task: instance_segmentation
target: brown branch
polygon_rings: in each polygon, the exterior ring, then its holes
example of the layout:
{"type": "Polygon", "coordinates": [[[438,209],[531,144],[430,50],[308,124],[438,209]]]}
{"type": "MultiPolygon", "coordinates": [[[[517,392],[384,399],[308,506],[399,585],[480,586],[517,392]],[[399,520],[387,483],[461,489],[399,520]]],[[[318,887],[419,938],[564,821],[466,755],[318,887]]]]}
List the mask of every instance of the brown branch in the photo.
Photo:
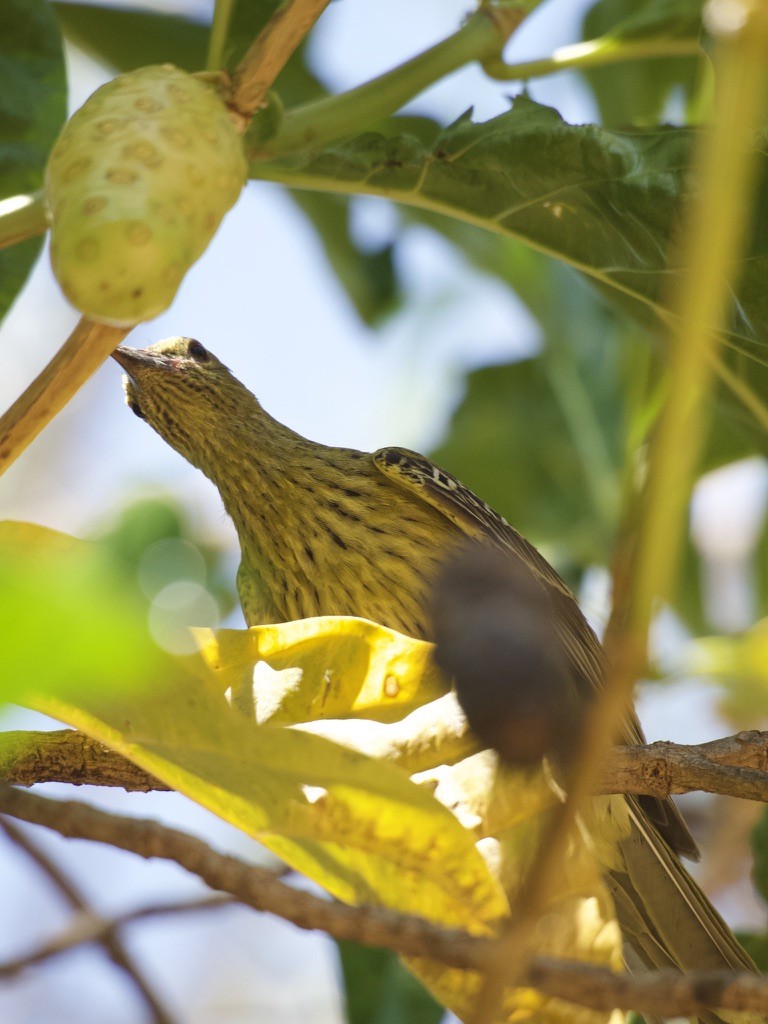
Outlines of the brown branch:
{"type": "Polygon", "coordinates": [[[82,317],[60,349],[26,390],[0,418],[0,476],[70,400],[129,332],[130,328],[119,328],[96,323],[82,317]]]}
{"type": "MultiPolygon", "coordinates": [[[[768,732],[748,731],[699,745],[683,745],[664,741],[642,746],[617,746],[609,752],[598,792],[646,794],[663,798],[673,794],[701,791],[768,802],[768,732]]],[[[0,734],[0,780],[26,786],[41,782],[56,782],[121,787],[129,791],[168,790],[168,786],[99,742],[73,729],[41,732],[8,731],[0,734]]],[[[315,722],[301,727],[381,759],[391,760],[413,774],[467,756],[478,748],[464,722],[452,714],[447,696],[412,713],[400,722],[388,724],[352,720],[315,722]],[[428,710],[440,706],[439,715],[428,710]]]]}
{"type": "Polygon", "coordinates": [[[768,732],[749,731],[700,745],[685,745],[662,741],[644,746],[624,746],[611,749],[602,777],[600,791],[604,793],[636,793],[665,798],[673,794],[701,791],[759,801],[768,802],[768,773],[765,768],[768,755],[768,732]]]}
{"type": "Polygon", "coordinates": [[[228,893],[255,909],[275,914],[303,929],[325,931],[333,937],[396,950],[402,954],[433,958],[451,966],[480,968],[491,944],[489,940],[473,937],[459,930],[446,930],[415,916],[398,914],[382,908],[354,907],[336,903],[292,888],[279,880],[276,873],[213,851],[201,840],[153,821],[110,814],[77,802],[59,801],[3,786],[0,790],[0,812],[53,829],[64,836],[103,842],[146,858],[157,857],[173,861],[204,880],[211,888],[228,893]]]}
{"type": "Polygon", "coordinates": [[[41,782],[58,782],[79,785],[97,785],[111,787],[121,787],[129,791],[145,792],[170,789],[166,785],[119,754],[83,733],[72,729],[51,731],[9,731],[0,733],[0,780],[25,786],[41,782]]]}
{"type": "MultiPolygon", "coordinates": [[[[151,1013],[155,1024],[173,1024],[174,1019],[136,965],[122,943],[115,923],[103,922],[92,911],[83,895],[72,880],[29,836],[9,820],[0,818],[0,826],[11,841],[35,863],[71,907],[78,912],[79,920],[89,920],[93,926],[102,925],[101,933],[97,936],[109,958],[128,978],[151,1013]]],[[[3,966],[0,964],[0,977],[3,977],[3,966]]]]}
{"type": "Polygon", "coordinates": [[[532,961],[526,980],[529,985],[551,996],[599,1011],[608,1012],[614,1009],[629,1010],[661,1017],[690,1017],[706,1010],[741,1010],[764,1014],[768,1011],[768,976],[744,972],[716,971],[694,971],[683,973],[671,970],[660,970],[638,975],[621,974],[587,964],[537,957],[532,961]]]}
{"type": "Polygon", "coordinates": [[[267,92],[293,53],[327,6],[330,0],[288,0],[271,19],[254,41],[240,63],[233,76],[233,86],[228,102],[231,108],[248,121],[259,108],[267,92]]]}
{"type": "MultiPolygon", "coordinates": [[[[154,822],[112,815],[78,803],[60,802],[5,787],[0,790],[0,811],[51,828],[66,836],[106,842],[145,857],[159,857],[172,860],[204,879],[212,887],[231,893],[237,900],[259,910],[272,912],[305,929],[322,929],[334,937],[388,948],[405,955],[426,957],[454,967],[476,971],[486,967],[494,941],[439,927],[421,918],[372,907],[352,907],[321,899],[310,893],[292,889],[280,881],[274,873],[213,851],[198,839],[154,822]]],[[[635,977],[582,963],[535,957],[521,982],[548,995],[596,1010],[629,1009],[659,1016],[691,1016],[707,1009],[742,1010],[768,1014],[768,977],[744,973],[657,971],[635,977]]],[[[69,934],[68,946],[97,937],[97,928],[85,921],[79,934],[69,934]]],[[[165,911],[163,907],[128,914],[132,919],[165,911]]],[[[116,927],[127,922],[125,918],[111,924],[116,927]]]]}
{"type": "MultiPolygon", "coordinates": [[[[108,944],[119,930],[128,925],[155,917],[212,909],[234,903],[229,897],[215,895],[192,901],[177,902],[135,909],[117,917],[106,919],[84,912],[79,914],[68,928],[33,951],[0,964],[0,979],[5,980],[16,976],[26,969],[84,944],[95,942],[108,944]]],[[[164,1013],[162,1017],[156,1016],[157,1020],[172,1020],[164,1013]]]]}

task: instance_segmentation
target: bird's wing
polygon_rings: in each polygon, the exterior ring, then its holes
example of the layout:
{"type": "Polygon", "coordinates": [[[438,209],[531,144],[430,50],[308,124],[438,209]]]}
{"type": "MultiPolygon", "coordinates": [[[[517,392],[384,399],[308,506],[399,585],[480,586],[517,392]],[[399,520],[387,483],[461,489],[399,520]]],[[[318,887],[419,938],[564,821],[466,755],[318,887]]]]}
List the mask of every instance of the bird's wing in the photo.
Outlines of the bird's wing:
{"type": "MultiPolygon", "coordinates": [[[[706,967],[757,970],[714,908],[671,850],[697,858],[697,847],[672,800],[626,796],[631,831],[619,844],[622,863],[609,869],[617,911],[625,939],[640,962],[648,966],[706,967]]],[[[489,542],[520,558],[547,587],[556,607],[559,632],[577,674],[588,688],[599,691],[604,678],[604,658],[600,643],[583,616],[572,593],[542,555],[490,507],[456,479],[423,456],[405,449],[387,448],[374,452],[373,462],[384,475],[438,510],[470,537],[489,542]]],[[[621,739],[633,743],[643,742],[643,733],[633,711],[624,724],[621,739]]],[[[698,1017],[701,1024],[723,1024],[727,1017],[705,1012],[698,1017]]],[[[747,1020],[766,1024],[768,1019],[757,1013],[747,1020]]]]}
{"type": "MultiPolygon", "coordinates": [[[[521,559],[526,566],[546,587],[556,608],[558,631],[577,677],[577,683],[585,694],[592,694],[602,687],[605,668],[603,651],[600,642],[586,620],[570,590],[547,560],[499,514],[458,480],[424,456],[407,449],[391,447],[378,450],[372,456],[375,466],[387,477],[418,496],[439,511],[470,537],[491,543],[521,559]]],[[[678,853],[698,860],[697,847],[675,805],[669,800],[641,797],[638,801],[656,827],[678,853]]],[[[618,740],[630,744],[643,744],[645,740],[639,721],[633,710],[627,716],[618,740]]]]}
{"type": "MultiPolygon", "coordinates": [[[[560,630],[567,652],[583,686],[592,691],[600,687],[604,673],[604,661],[601,645],[580,610],[570,590],[545,558],[502,517],[458,480],[423,455],[401,448],[385,448],[373,453],[373,462],[382,473],[405,488],[419,495],[421,499],[439,511],[470,537],[491,543],[519,558],[525,565],[546,587],[555,604],[559,619],[560,630]]],[[[628,731],[627,742],[644,742],[638,725],[628,731]]]]}

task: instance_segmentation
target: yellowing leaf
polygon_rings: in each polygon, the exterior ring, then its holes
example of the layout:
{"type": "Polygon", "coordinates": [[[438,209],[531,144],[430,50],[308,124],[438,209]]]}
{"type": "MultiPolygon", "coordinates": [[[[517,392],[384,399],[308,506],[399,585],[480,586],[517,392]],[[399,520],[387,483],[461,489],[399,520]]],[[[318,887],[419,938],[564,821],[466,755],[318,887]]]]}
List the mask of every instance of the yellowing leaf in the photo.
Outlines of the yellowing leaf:
{"type": "Polygon", "coordinates": [[[153,692],[136,701],[90,691],[77,703],[36,696],[30,704],[92,735],[273,849],[295,867],[347,902],[372,902],[425,915],[435,920],[481,930],[506,910],[503,891],[488,870],[471,837],[429,792],[411,782],[404,772],[316,736],[292,730],[254,724],[233,710],[222,697],[191,679],[157,679],[153,692]]]}
{"type": "MultiPolygon", "coordinates": [[[[266,845],[293,866],[344,902],[380,905],[486,935],[509,910],[502,882],[513,892],[521,883],[557,796],[543,771],[498,776],[488,753],[436,771],[437,786],[416,783],[401,769],[303,730],[258,724],[231,708],[222,691],[252,677],[255,662],[266,662],[277,675],[291,671],[296,685],[283,687],[284,699],[274,703],[271,720],[361,714],[402,717],[408,708],[443,693],[446,687],[431,665],[430,646],[360,619],[317,619],[238,632],[202,633],[204,655],[218,677],[199,659],[180,660],[158,651],[148,638],[145,607],[130,595],[130,587],[115,590],[108,555],[97,547],[19,527],[6,529],[3,566],[11,565],[7,602],[30,586],[41,602],[35,633],[13,641],[16,653],[26,650],[30,665],[40,668],[46,638],[51,638],[51,659],[64,650],[64,675],[39,671],[17,699],[88,733],[266,845]],[[111,677],[126,678],[131,646],[138,651],[147,686],[138,693],[108,685],[111,677]],[[505,793],[494,822],[489,806],[501,789],[505,793]],[[92,673],[86,686],[73,674],[78,666],[92,673]],[[23,568],[34,582],[16,579],[23,568]]],[[[579,833],[560,885],[536,939],[539,950],[613,964],[620,942],[590,841],[579,833]]],[[[430,961],[413,963],[413,969],[445,1004],[464,1017],[473,1006],[480,978],[430,961]]],[[[526,989],[510,993],[509,1017],[553,1024],[561,1019],[561,1005],[526,989]]],[[[348,721],[350,731],[371,721],[348,721]]],[[[587,1014],[590,1024],[605,1017],[587,1014]]]]}
{"type": "Polygon", "coordinates": [[[223,689],[250,685],[259,661],[282,675],[272,678],[270,673],[258,672],[254,694],[257,718],[260,723],[289,724],[325,718],[357,716],[384,722],[402,718],[407,712],[446,693],[450,687],[431,660],[432,645],[403,635],[371,621],[352,617],[320,617],[241,630],[195,630],[204,660],[220,679],[223,689]]]}

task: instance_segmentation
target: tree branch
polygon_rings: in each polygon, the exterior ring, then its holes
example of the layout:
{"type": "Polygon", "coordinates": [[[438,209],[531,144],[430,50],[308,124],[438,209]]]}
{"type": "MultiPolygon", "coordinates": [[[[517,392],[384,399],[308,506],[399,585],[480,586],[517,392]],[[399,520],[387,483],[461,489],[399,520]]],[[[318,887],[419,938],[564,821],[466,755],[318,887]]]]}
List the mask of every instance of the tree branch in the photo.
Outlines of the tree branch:
{"type": "Polygon", "coordinates": [[[481,968],[491,945],[489,940],[471,936],[459,930],[444,929],[415,916],[398,914],[383,908],[354,907],[332,902],[309,893],[295,890],[280,880],[276,873],[211,850],[202,840],[153,821],[111,814],[77,802],[53,800],[4,786],[0,790],[0,812],[52,829],[67,837],[103,842],[146,858],[156,857],[173,861],[204,880],[211,888],[228,893],[257,910],[273,913],[304,929],[324,931],[338,939],[346,939],[377,947],[391,948],[405,955],[428,957],[456,967],[481,968]]]}
{"type": "MultiPolygon", "coordinates": [[[[0,964],[0,979],[5,980],[16,976],[26,969],[83,944],[94,942],[106,944],[112,941],[119,930],[130,924],[155,917],[217,908],[234,903],[229,897],[213,895],[197,900],[171,903],[135,909],[117,917],[106,919],[84,912],[79,913],[69,927],[33,951],[0,964]]],[[[157,1020],[171,1020],[164,1013],[162,1017],[156,1016],[157,1020]]]]}
{"type": "MultiPolygon", "coordinates": [[[[642,746],[616,746],[609,751],[600,784],[600,792],[646,794],[659,797],[698,791],[768,802],[768,733],[752,730],[700,745],[684,745],[664,741],[642,746]]],[[[121,787],[129,791],[168,790],[168,786],[104,745],[73,729],[39,732],[8,731],[0,734],[0,780],[26,787],[43,781],[121,787]]],[[[466,757],[479,748],[463,720],[453,713],[450,695],[421,708],[399,722],[387,724],[356,720],[320,721],[300,727],[373,756],[395,762],[412,774],[466,757]]]]}
{"type": "Polygon", "coordinates": [[[169,787],[119,754],[83,733],[72,729],[51,731],[9,731],[0,733],[0,780],[25,786],[41,782],[59,782],[80,785],[94,785],[123,788],[127,791],[149,792],[155,790],[168,790],[169,787]]]}
{"type": "MultiPolygon", "coordinates": [[[[0,826],[11,841],[33,861],[72,908],[77,911],[79,923],[88,920],[95,930],[102,926],[98,935],[94,935],[94,940],[98,939],[114,965],[127,976],[151,1014],[154,1024],[173,1024],[174,1019],[126,950],[121,940],[116,922],[108,922],[101,919],[92,911],[83,895],[72,880],[37,844],[16,825],[9,820],[0,818],[0,826]]],[[[0,964],[0,978],[10,976],[16,971],[4,973],[5,967],[0,964]]],[[[46,958],[38,950],[33,962],[46,958]]]]}
{"type": "MultiPolygon", "coordinates": [[[[211,850],[200,840],[154,822],[114,815],[77,803],[60,802],[6,787],[0,788],[0,812],[51,828],[66,836],[105,842],[146,857],[170,859],[253,908],[274,913],[305,929],[321,929],[334,937],[391,949],[404,955],[421,956],[467,970],[482,971],[495,944],[493,940],[443,928],[421,918],[374,907],[352,907],[318,898],[311,893],[294,890],[280,881],[274,873],[211,850]]],[[[727,971],[681,973],[665,970],[634,977],[587,964],[541,957],[534,959],[520,983],[552,996],[596,1010],[629,1009],[659,1016],[691,1016],[707,1009],[741,1010],[768,1014],[768,977],[727,971]]],[[[86,921],[76,930],[50,944],[50,954],[100,937],[99,928],[86,921]]],[[[184,906],[142,909],[111,923],[112,928],[151,914],[184,910],[184,906]]],[[[14,972],[32,962],[29,957],[15,961],[14,972]]],[[[0,968],[0,976],[11,970],[8,963],[0,968]]]]}
{"type": "Polygon", "coordinates": [[[129,332],[130,328],[120,328],[93,322],[82,316],[69,336],[47,365],[23,393],[0,418],[0,476],[15,460],[69,401],[129,332]]]}

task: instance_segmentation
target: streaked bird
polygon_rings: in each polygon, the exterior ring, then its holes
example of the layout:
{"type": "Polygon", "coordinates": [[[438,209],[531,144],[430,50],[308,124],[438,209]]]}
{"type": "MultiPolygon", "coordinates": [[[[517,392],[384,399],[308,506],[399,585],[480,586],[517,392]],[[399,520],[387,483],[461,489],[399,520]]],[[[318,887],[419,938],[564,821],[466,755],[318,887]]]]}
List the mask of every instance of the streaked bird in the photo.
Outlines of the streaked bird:
{"type": "MultiPolygon", "coordinates": [[[[126,372],[126,403],[168,443],[215,484],[237,530],[242,553],[237,586],[247,623],[277,622],[318,615],[355,615],[370,619],[415,637],[430,639],[430,590],[442,562],[469,538],[482,541],[516,560],[546,593],[555,631],[576,685],[584,693],[601,688],[604,672],[603,650],[570,591],[543,556],[479,497],[426,457],[402,448],[387,448],[371,453],[313,443],[272,418],[248,389],[197,340],[177,336],[141,350],[118,348],[113,355],[126,372]]],[[[698,857],[695,843],[671,800],[629,796],[610,799],[627,802],[629,834],[612,836],[617,862],[606,871],[625,940],[628,967],[756,970],[716,910],[683,867],[678,856],[698,857]]],[[[628,716],[620,741],[633,744],[645,742],[636,715],[628,716]]],[[[713,1013],[701,1019],[719,1020],[713,1013]]]]}

